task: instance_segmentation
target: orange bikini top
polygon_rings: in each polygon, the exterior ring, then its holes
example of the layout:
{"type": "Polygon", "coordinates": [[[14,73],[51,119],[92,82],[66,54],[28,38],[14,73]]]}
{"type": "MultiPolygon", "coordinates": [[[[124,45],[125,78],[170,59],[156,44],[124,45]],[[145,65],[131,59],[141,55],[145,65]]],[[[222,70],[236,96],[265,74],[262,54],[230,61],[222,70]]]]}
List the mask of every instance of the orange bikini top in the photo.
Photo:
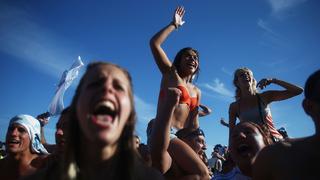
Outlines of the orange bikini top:
{"type": "MultiPolygon", "coordinates": [[[[190,97],[190,96],[187,89],[185,88],[187,87],[182,86],[178,86],[175,88],[178,88],[182,93],[180,97],[179,103],[182,104],[187,104],[190,110],[192,110],[196,108],[198,106],[199,106],[198,98],[196,97],[190,97]]],[[[160,92],[160,98],[164,96],[164,92],[162,89],[160,92]]]]}

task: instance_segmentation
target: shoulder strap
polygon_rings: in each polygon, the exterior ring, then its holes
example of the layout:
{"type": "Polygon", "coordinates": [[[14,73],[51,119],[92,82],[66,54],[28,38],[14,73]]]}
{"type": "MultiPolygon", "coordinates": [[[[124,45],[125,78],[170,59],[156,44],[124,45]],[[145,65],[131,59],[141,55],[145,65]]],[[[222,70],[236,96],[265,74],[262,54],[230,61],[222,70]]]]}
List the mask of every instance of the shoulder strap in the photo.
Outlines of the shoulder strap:
{"type": "Polygon", "coordinates": [[[256,93],[257,97],[259,110],[261,122],[264,124],[266,124],[265,121],[262,111],[261,103],[261,99],[258,93],[257,95],[256,93]]]}

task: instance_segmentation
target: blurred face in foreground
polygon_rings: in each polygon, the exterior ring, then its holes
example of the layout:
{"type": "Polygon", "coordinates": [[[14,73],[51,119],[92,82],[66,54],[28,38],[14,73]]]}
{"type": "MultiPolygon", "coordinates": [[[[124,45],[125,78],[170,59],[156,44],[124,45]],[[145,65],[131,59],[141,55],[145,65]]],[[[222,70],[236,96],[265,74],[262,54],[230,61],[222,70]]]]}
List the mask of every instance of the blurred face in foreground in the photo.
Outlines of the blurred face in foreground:
{"type": "Polygon", "coordinates": [[[130,83],[128,78],[124,72],[116,66],[111,64],[102,64],[94,67],[87,71],[86,75],[84,77],[82,85],[80,90],[79,97],[76,107],[77,115],[77,119],[79,120],[80,128],[87,140],[97,142],[98,144],[105,145],[116,144],[129,117],[131,112],[133,103],[130,99],[132,90],[131,89],[130,83]]]}
{"type": "Polygon", "coordinates": [[[60,151],[61,150],[62,150],[65,145],[66,138],[65,133],[67,131],[69,123],[69,112],[61,115],[56,125],[56,129],[55,136],[56,143],[60,151]]]}
{"type": "Polygon", "coordinates": [[[264,147],[266,146],[263,135],[261,133],[257,127],[256,127],[252,124],[248,122],[243,122],[236,125],[231,134],[231,154],[233,159],[242,171],[244,171],[244,169],[251,169],[252,166],[257,156],[259,151],[264,147]]]}

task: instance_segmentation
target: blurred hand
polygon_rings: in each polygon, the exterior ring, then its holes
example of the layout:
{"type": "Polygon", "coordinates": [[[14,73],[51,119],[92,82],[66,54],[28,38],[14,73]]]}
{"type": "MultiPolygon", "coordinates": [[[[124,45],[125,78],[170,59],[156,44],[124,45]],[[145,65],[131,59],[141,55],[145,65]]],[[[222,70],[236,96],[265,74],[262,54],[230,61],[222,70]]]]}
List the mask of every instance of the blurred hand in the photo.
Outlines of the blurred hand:
{"type": "Polygon", "coordinates": [[[41,113],[43,114],[38,115],[36,119],[38,119],[40,123],[41,127],[45,126],[47,123],[48,125],[49,119],[50,114],[47,112],[45,113],[41,113]]]}
{"type": "Polygon", "coordinates": [[[173,87],[169,87],[166,91],[166,97],[167,105],[171,106],[175,106],[179,104],[180,97],[182,92],[177,88],[173,87]]]}
{"type": "Polygon", "coordinates": [[[270,84],[271,84],[272,80],[273,79],[267,79],[265,78],[261,80],[257,83],[257,87],[258,87],[262,90],[263,89],[270,84]]]}

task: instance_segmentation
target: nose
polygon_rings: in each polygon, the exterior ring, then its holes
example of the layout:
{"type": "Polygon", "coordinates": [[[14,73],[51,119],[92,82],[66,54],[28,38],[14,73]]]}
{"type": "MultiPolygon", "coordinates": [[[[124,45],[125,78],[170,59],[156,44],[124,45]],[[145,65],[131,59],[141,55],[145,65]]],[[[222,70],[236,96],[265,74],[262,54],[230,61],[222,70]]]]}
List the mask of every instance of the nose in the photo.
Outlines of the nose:
{"type": "Polygon", "coordinates": [[[56,131],[56,135],[58,135],[63,136],[64,134],[62,129],[57,129],[56,131]]]}
{"type": "Polygon", "coordinates": [[[203,144],[202,149],[202,150],[206,150],[207,148],[206,144],[203,144]]]}
{"type": "Polygon", "coordinates": [[[246,134],[244,132],[240,132],[238,135],[239,138],[246,138],[246,134]]]}
{"type": "Polygon", "coordinates": [[[10,135],[15,136],[17,136],[19,131],[18,130],[16,127],[14,128],[12,128],[10,132],[10,135]]]}
{"type": "Polygon", "coordinates": [[[113,93],[114,91],[113,83],[111,79],[112,78],[107,78],[104,83],[103,89],[105,93],[113,93]]]}

